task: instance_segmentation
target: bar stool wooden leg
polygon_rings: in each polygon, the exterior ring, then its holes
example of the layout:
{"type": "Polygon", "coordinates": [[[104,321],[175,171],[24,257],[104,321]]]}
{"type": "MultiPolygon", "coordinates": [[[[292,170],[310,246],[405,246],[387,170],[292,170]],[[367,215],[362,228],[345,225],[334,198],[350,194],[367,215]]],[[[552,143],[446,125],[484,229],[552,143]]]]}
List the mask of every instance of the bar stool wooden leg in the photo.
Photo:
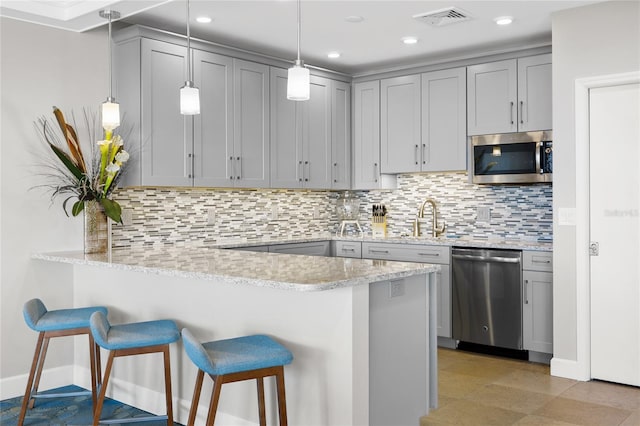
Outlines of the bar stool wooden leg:
{"type": "Polygon", "coordinates": [[[193,397],[188,419],[187,426],[194,426],[198,407],[199,400],[200,398],[204,375],[204,370],[198,370],[194,391],[194,395],[193,397]]]}
{"type": "Polygon", "coordinates": [[[223,381],[223,376],[217,376],[216,378],[212,377],[214,380],[213,392],[212,393],[209,410],[206,423],[207,426],[213,426],[215,420],[219,398],[223,381]]]}
{"type": "Polygon", "coordinates": [[[286,405],[285,392],[284,369],[281,365],[277,369],[276,379],[277,383],[278,402],[279,412],[280,426],[287,426],[287,420],[286,405]]]}
{"type": "Polygon", "coordinates": [[[258,399],[259,414],[260,426],[266,426],[266,412],[265,408],[264,387],[264,382],[262,377],[260,377],[255,380],[257,381],[258,399]]]}
{"type": "MultiPolygon", "coordinates": [[[[44,341],[39,358],[35,379],[32,390],[32,394],[37,393],[39,386],[44,364],[49,343],[50,337],[48,332],[44,332],[44,341]]],[[[35,398],[31,398],[29,402],[29,409],[33,408],[35,404],[35,398]]]]}
{"type": "Polygon", "coordinates": [[[172,398],[171,385],[170,359],[170,355],[169,346],[166,344],[163,350],[164,360],[165,388],[167,418],[167,426],[173,426],[172,398]]]}
{"type": "Polygon", "coordinates": [[[98,354],[96,353],[98,349],[96,344],[95,344],[92,336],[89,332],[88,336],[89,340],[89,347],[91,378],[92,404],[92,409],[95,414],[95,409],[97,402],[97,396],[99,383],[98,382],[99,380],[97,376],[97,359],[98,354]]]}
{"type": "Polygon", "coordinates": [[[27,407],[31,400],[32,388],[34,380],[35,372],[39,364],[42,347],[44,339],[44,332],[40,332],[37,342],[28,380],[26,387],[25,394],[23,399],[20,413],[18,421],[18,426],[22,426],[25,418],[27,407]]]}
{"type": "Polygon", "coordinates": [[[104,380],[103,378],[97,404],[94,411],[93,426],[98,426],[105,397],[106,395],[106,391],[116,351],[110,351],[105,371],[104,380]]]}

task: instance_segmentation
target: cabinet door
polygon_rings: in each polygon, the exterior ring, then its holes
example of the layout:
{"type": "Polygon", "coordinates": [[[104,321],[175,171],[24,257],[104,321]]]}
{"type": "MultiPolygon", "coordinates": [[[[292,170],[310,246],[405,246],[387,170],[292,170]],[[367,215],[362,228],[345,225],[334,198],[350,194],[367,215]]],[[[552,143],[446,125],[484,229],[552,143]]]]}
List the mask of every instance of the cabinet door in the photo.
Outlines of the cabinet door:
{"type": "Polygon", "coordinates": [[[524,349],[545,353],[553,353],[553,276],[551,272],[523,271],[523,293],[524,297],[523,304],[523,343],[524,349]]]}
{"type": "Polygon", "coordinates": [[[451,338],[452,336],[451,309],[451,266],[448,264],[441,264],[441,270],[436,274],[437,278],[437,336],[451,338]]]}
{"type": "Polygon", "coordinates": [[[421,130],[420,110],[421,106],[420,75],[411,75],[381,80],[381,105],[380,109],[381,133],[381,173],[400,173],[421,171],[420,156],[421,130]]]}
{"type": "Polygon", "coordinates": [[[332,160],[332,189],[349,189],[351,186],[351,137],[350,120],[351,106],[350,85],[344,82],[332,81],[331,92],[331,136],[332,146],[331,150],[332,160]]]}
{"type": "Polygon", "coordinates": [[[353,189],[376,189],[380,187],[380,82],[377,80],[363,83],[355,83],[354,88],[354,107],[353,122],[354,130],[353,153],[353,189]]]}
{"type": "Polygon", "coordinates": [[[270,122],[271,148],[270,152],[271,188],[297,188],[302,186],[302,157],[301,146],[298,142],[301,131],[296,111],[298,102],[287,99],[287,70],[273,67],[270,70],[270,106],[270,122]]]}
{"type": "Polygon", "coordinates": [[[422,126],[421,167],[422,171],[443,171],[466,170],[466,68],[460,68],[422,74],[421,88],[422,92],[422,126]]]}
{"type": "Polygon", "coordinates": [[[468,135],[476,135],[513,132],[517,131],[517,113],[516,109],[517,93],[517,78],[516,59],[476,65],[468,67],[467,79],[468,135]]]}
{"type": "Polygon", "coordinates": [[[194,72],[194,82],[200,91],[201,114],[193,116],[194,124],[194,176],[193,180],[194,186],[216,187],[233,185],[233,128],[233,58],[197,50],[193,50],[194,72]]]}
{"type": "Polygon", "coordinates": [[[310,93],[310,99],[302,104],[302,139],[304,187],[310,188],[323,189],[331,188],[332,165],[331,160],[331,80],[315,76],[311,76],[310,93]]]}
{"type": "Polygon", "coordinates": [[[234,164],[235,186],[258,188],[268,187],[270,174],[269,165],[269,66],[238,59],[234,59],[234,152],[235,160],[234,164]]]}
{"type": "Polygon", "coordinates": [[[518,123],[519,131],[552,130],[552,75],[551,54],[540,55],[518,59],[518,111],[519,119],[518,123]]]}
{"type": "Polygon", "coordinates": [[[192,163],[192,117],[180,115],[179,88],[183,86],[186,79],[186,48],[154,40],[143,39],[142,44],[141,77],[142,91],[141,96],[142,102],[141,183],[143,185],[192,186],[192,163]]]}

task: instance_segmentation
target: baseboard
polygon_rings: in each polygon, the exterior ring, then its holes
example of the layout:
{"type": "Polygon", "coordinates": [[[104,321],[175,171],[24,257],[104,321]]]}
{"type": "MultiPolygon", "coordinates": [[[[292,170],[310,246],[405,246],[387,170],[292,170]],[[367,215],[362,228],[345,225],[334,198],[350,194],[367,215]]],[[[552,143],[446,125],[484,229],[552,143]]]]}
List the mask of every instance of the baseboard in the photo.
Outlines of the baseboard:
{"type": "MultiPolygon", "coordinates": [[[[151,413],[162,415],[166,413],[165,398],[164,392],[158,392],[117,378],[113,378],[109,380],[107,392],[108,397],[151,413]]],[[[174,420],[182,424],[187,424],[191,401],[180,398],[176,398],[174,393],[173,404],[174,420]]],[[[220,424],[238,426],[256,426],[259,424],[222,412],[218,411],[216,418],[216,424],[220,424]]],[[[90,374],[89,369],[76,366],[74,370],[74,384],[86,388],[90,388],[90,374]]],[[[208,405],[199,404],[198,408],[198,412],[195,424],[205,424],[208,411],[208,405]]],[[[209,396],[202,395],[200,400],[209,403],[209,396]]]]}
{"type": "Polygon", "coordinates": [[[572,360],[560,359],[556,357],[552,357],[550,364],[550,372],[552,376],[567,378],[582,381],[589,381],[591,378],[584,372],[584,368],[576,361],[572,360]]]}
{"type": "Polygon", "coordinates": [[[530,350],[528,353],[528,360],[531,362],[544,364],[549,365],[553,355],[548,353],[544,353],[532,351],[530,350]]]}
{"type": "Polygon", "coordinates": [[[437,340],[438,347],[441,347],[451,349],[456,349],[457,343],[457,341],[451,338],[443,337],[439,336],[438,335],[437,340]]]}
{"type": "MultiPolygon", "coordinates": [[[[74,366],[65,366],[47,369],[43,369],[39,389],[45,390],[73,384],[74,370],[74,366]]],[[[0,380],[0,400],[3,400],[24,395],[25,390],[28,379],[28,374],[23,374],[1,379],[0,380]]]]}

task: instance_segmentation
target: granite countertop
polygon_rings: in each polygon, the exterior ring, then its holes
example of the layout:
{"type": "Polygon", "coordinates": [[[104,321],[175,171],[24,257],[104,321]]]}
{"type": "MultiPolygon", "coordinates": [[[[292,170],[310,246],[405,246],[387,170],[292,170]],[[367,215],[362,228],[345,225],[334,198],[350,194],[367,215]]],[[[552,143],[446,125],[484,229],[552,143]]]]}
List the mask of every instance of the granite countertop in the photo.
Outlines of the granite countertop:
{"type": "Polygon", "coordinates": [[[384,238],[374,238],[368,235],[362,237],[350,236],[343,236],[343,237],[328,234],[315,236],[273,240],[250,240],[221,242],[215,246],[219,248],[233,248],[253,246],[270,245],[323,241],[331,240],[338,241],[347,241],[377,243],[388,243],[418,245],[418,244],[433,245],[506,249],[521,250],[544,251],[553,251],[553,245],[551,241],[544,241],[520,239],[491,239],[450,236],[434,238],[433,237],[391,236],[384,238]]]}
{"type": "Polygon", "coordinates": [[[318,291],[359,285],[439,271],[440,266],[418,263],[296,255],[249,252],[198,247],[171,246],[162,248],[114,249],[108,254],[86,254],[79,252],[40,253],[33,255],[34,259],[80,265],[87,265],[178,277],[211,280],[222,280],[230,283],[299,291],[318,291]]]}

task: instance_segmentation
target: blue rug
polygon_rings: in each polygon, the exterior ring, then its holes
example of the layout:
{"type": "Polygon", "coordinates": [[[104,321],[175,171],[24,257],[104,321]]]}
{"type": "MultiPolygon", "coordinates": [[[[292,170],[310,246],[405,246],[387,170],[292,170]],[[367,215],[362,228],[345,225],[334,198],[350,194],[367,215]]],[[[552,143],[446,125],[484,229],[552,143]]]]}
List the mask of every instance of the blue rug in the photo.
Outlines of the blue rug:
{"type": "MultiPolygon", "coordinates": [[[[84,426],[91,425],[93,418],[91,396],[86,396],[37,399],[35,407],[27,411],[24,426],[45,425],[65,425],[84,426]]],[[[108,398],[104,402],[101,418],[109,419],[114,418],[121,419],[127,419],[149,415],[149,413],[108,398]]],[[[22,396],[0,401],[0,426],[13,426],[17,424],[22,402],[22,396]]],[[[46,391],[50,393],[85,390],[77,386],[72,385],[46,391]]],[[[125,423],[129,425],[165,426],[167,421],[149,421],[143,422],[125,423]]]]}

